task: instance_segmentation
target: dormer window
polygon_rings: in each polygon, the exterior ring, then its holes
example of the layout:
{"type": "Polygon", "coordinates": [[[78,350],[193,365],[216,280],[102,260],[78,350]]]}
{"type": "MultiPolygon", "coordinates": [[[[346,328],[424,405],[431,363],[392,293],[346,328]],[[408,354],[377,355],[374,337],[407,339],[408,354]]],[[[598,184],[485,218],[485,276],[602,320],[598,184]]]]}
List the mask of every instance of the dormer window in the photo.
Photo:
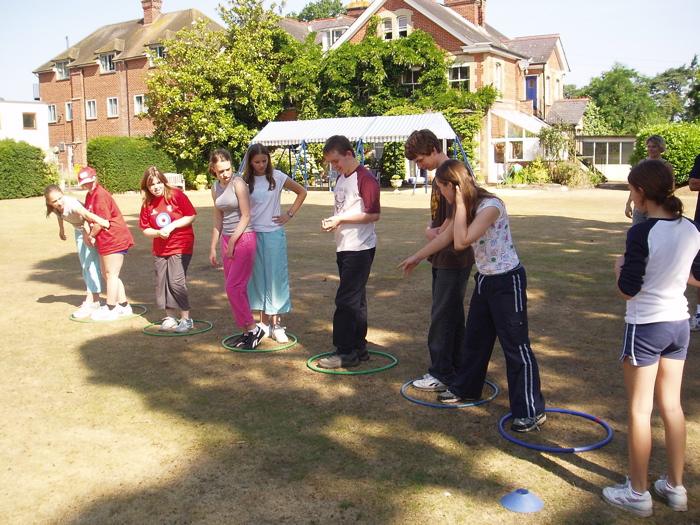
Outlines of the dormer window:
{"type": "Polygon", "coordinates": [[[70,75],[68,69],[68,63],[67,59],[66,61],[58,61],[55,63],[56,75],[56,80],[61,80],[68,79],[70,75]]]}
{"type": "Polygon", "coordinates": [[[115,54],[106,54],[100,55],[99,59],[100,63],[100,73],[107,73],[116,71],[116,67],[114,61],[115,54]]]}
{"type": "Polygon", "coordinates": [[[149,57],[149,63],[150,67],[155,67],[157,59],[163,59],[166,55],[164,48],[164,46],[154,46],[150,48],[152,53],[149,57]]]}
{"type": "Polygon", "coordinates": [[[392,20],[390,19],[385,19],[383,22],[384,39],[387,40],[392,40],[393,36],[393,27],[392,20]]]}
{"type": "Polygon", "coordinates": [[[330,32],[330,45],[332,45],[339,40],[346,30],[345,28],[341,29],[335,29],[331,31],[330,32]]]}

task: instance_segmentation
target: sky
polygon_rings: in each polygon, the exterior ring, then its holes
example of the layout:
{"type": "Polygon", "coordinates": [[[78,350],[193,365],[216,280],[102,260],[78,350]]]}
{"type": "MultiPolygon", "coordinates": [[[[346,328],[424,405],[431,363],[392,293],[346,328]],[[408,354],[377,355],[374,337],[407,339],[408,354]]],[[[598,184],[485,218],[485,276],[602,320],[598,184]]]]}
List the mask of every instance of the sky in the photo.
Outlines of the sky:
{"type": "MultiPolygon", "coordinates": [[[[565,83],[582,87],[618,62],[647,76],[690,63],[695,54],[700,54],[700,2],[696,0],[674,0],[663,3],[656,0],[637,0],[633,3],[616,0],[589,0],[582,2],[558,0],[486,0],[486,22],[508,37],[559,34],[571,71],[565,76],[565,83]]],[[[39,81],[32,71],[62,52],[67,46],[75,44],[101,26],[141,18],[143,13],[140,0],[0,0],[0,98],[10,101],[28,101],[33,99],[33,85],[39,81]]],[[[223,0],[163,0],[162,12],[195,8],[219,22],[217,7],[223,0]]],[[[310,0],[289,0],[281,12],[299,12],[310,0]]]]}

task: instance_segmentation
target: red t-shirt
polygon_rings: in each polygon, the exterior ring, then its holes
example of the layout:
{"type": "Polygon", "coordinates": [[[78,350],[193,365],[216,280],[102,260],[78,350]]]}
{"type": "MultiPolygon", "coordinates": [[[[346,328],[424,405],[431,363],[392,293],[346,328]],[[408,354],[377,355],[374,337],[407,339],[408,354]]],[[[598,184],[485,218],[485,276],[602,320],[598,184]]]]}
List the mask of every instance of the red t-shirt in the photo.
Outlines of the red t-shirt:
{"type": "MultiPolygon", "coordinates": [[[[152,228],[158,230],[183,217],[192,216],[197,214],[188,197],[180,190],[172,188],[172,199],[167,203],[164,197],[155,197],[150,204],[142,206],[139,223],[140,229],[152,228]]],[[[191,224],[172,231],[168,239],[154,238],[152,254],[165,257],[177,254],[192,254],[194,245],[194,231],[191,224]]]]}
{"type": "Polygon", "coordinates": [[[134,240],[122,215],[116,203],[110,193],[105,189],[101,185],[97,184],[93,192],[87,194],[85,202],[85,208],[89,211],[109,221],[110,223],[110,228],[101,230],[96,239],[97,248],[100,255],[107,255],[125,251],[134,244],[134,240]]]}

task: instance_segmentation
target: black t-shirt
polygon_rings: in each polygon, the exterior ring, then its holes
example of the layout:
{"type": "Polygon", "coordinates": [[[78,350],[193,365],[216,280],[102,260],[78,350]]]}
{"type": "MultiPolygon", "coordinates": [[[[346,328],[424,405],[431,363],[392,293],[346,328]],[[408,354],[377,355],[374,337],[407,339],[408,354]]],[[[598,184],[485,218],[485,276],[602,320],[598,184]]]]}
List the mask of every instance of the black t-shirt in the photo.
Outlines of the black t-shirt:
{"type": "MultiPolygon", "coordinates": [[[[689,175],[689,179],[690,178],[700,179],[700,155],[698,155],[694,161],[694,165],[689,175]]],[[[700,192],[699,194],[695,212],[694,221],[700,223],[700,192]]]]}

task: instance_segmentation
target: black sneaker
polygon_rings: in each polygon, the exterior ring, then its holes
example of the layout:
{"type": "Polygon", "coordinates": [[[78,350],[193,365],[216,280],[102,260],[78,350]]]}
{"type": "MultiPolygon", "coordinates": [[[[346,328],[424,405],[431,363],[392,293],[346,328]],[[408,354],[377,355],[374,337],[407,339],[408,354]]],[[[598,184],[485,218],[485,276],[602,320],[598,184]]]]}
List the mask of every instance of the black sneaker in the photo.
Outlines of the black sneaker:
{"type": "Polygon", "coordinates": [[[361,349],[356,349],[355,352],[359,361],[367,361],[370,359],[370,355],[369,351],[365,348],[361,349]]]}
{"type": "Polygon", "coordinates": [[[511,426],[511,430],[517,432],[528,432],[532,430],[537,429],[546,422],[546,413],[543,412],[535,417],[516,418],[511,426]]]}
{"type": "Polygon", "coordinates": [[[478,398],[474,399],[464,398],[459,397],[453,393],[449,390],[445,390],[447,391],[440,393],[437,398],[439,402],[446,404],[450,404],[454,403],[465,402],[469,403],[478,401],[478,398]]]}
{"type": "Polygon", "coordinates": [[[257,325],[255,331],[251,332],[248,332],[248,337],[246,342],[241,348],[244,350],[252,350],[256,348],[265,336],[265,331],[259,327],[257,325]]]}
{"type": "Polygon", "coordinates": [[[341,354],[336,351],[326,357],[319,360],[318,365],[319,367],[329,369],[354,367],[358,366],[360,361],[354,351],[349,354],[341,354]]]}
{"type": "Polygon", "coordinates": [[[230,345],[234,348],[241,348],[245,345],[248,340],[249,337],[248,332],[244,332],[233,341],[230,345]]]}

